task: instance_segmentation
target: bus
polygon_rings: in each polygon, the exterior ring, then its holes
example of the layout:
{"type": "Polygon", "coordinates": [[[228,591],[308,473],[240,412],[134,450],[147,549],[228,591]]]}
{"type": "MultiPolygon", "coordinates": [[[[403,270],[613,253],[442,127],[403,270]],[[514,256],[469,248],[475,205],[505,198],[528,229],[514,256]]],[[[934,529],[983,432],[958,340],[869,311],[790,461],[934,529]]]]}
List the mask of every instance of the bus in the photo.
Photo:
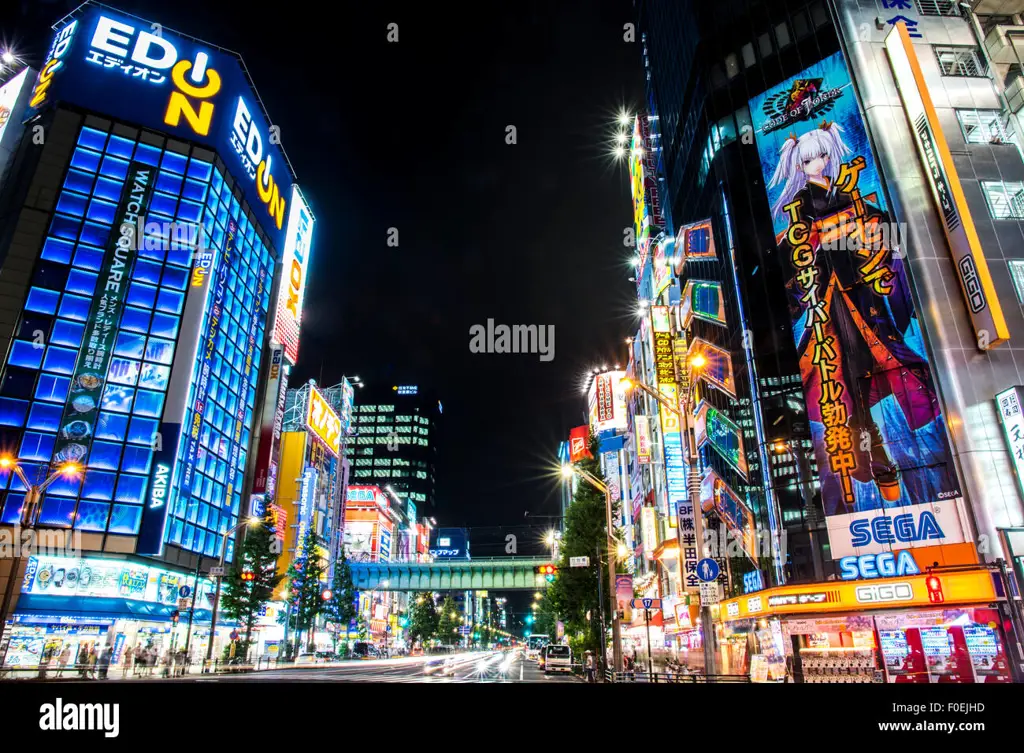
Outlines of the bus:
{"type": "Polygon", "coordinates": [[[526,655],[528,659],[537,660],[541,652],[550,642],[550,637],[546,634],[530,634],[527,639],[527,650],[526,655]]]}

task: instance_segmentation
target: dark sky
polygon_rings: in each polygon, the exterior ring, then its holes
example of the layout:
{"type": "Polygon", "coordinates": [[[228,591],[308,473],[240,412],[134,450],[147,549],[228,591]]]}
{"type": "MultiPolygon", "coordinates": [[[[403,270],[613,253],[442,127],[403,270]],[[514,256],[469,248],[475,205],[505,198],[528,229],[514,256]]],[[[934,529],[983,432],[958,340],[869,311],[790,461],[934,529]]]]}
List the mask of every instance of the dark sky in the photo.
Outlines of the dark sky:
{"type": "MultiPolygon", "coordinates": [[[[439,523],[475,526],[521,525],[524,511],[550,515],[557,511],[556,484],[548,474],[559,443],[582,418],[581,374],[625,357],[623,340],[633,327],[635,302],[621,238],[632,217],[625,166],[608,157],[617,113],[624,105],[632,112],[644,98],[640,44],[623,42],[623,24],[633,20],[630,0],[520,0],[508,3],[280,3],[264,5],[234,1],[115,2],[111,5],[242,54],[318,220],[295,384],[311,377],[332,385],[343,374],[356,374],[368,383],[405,383],[436,387],[443,399],[445,426],[437,471],[439,523]],[[535,355],[482,355],[469,352],[470,327],[492,319],[497,323],[555,325],[555,359],[545,364],[535,355]],[[387,43],[387,25],[399,24],[399,43],[387,43]],[[505,144],[507,125],[516,126],[518,144],[505,144]],[[387,246],[389,227],[399,230],[399,247],[387,246]]],[[[48,43],[49,25],[76,3],[22,0],[21,19],[5,20],[3,30],[37,67],[48,43]]]]}

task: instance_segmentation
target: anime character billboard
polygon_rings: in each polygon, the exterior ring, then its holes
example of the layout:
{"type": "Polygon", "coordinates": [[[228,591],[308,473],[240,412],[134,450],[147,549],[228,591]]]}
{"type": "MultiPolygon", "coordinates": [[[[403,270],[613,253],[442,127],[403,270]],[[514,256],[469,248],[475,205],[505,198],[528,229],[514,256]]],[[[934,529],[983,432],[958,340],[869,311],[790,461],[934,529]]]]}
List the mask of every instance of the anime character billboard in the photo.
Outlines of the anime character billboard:
{"type": "Polygon", "coordinates": [[[897,226],[889,210],[842,53],[838,53],[749,101],[778,246],[787,274],[787,295],[816,456],[833,557],[964,541],[959,506],[960,490],[922,334],[911,295],[897,226]]]}

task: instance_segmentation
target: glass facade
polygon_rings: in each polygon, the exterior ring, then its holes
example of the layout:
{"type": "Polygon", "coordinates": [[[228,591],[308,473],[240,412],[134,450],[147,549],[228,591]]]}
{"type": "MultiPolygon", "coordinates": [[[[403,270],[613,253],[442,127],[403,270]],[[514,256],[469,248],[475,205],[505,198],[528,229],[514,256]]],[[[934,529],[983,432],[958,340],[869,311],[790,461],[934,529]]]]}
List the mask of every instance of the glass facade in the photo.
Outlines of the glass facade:
{"type": "MultiPolygon", "coordinates": [[[[223,264],[227,222],[233,218],[239,228],[223,301],[191,495],[181,499],[171,491],[172,506],[165,531],[167,542],[191,551],[215,555],[219,538],[237,519],[269,298],[269,283],[256,301],[258,271],[273,270],[273,259],[217,167],[211,162],[82,126],[33,276],[19,326],[0,379],[0,447],[16,457],[31,483],[42,483],[54,463],[77,458],[87,467],[82,478],[57,480],[45,493],[38,518],[39,525],[130,535],[138,535],[154,450],[161,446],[160,424],[179,338],[208,334],[211,314],[210,294],[200,333],[182,333],[180,326],[197,247],[210,249],[223,264]],[[118,210],[133,165],[152,166],[152,196],[143,212],[146,230],[125,273],[129,280],[109,343],[110,352],[94,422],[66,421],[76,410],[93,411],[92,403],[81,402],[82,379],[76,366],[87,330],[94,300],[108,298],[99,275],[113,253],[112,234],[117,234],[118,210]],[[77,456],[61,455],[60,445],[71,439],[81,448],[77,456]]],[[[0,521],[17,523],[26,490],[13,473],[0,474],[0,521]]],[[[164,417],[191,426],[191,406],[183,417],[164,417]]],[[[180,442],[176,472],[180,475],[184,442],[180,442]]]]}

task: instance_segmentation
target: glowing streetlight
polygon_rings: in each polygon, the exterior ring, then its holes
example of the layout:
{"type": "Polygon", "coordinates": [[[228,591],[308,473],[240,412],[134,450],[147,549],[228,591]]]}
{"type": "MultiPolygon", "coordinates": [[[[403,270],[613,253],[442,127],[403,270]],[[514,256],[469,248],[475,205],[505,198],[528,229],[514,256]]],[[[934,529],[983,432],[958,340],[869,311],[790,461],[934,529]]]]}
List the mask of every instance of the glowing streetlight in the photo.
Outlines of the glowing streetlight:
{"type": "Polygon", "coordinates": [[[624,127],[629,125],[631,120],[630,114],[624,110],[620,112],[618,120],[619,125],[624,127]]]}
{"type": "Polygon", "coordinates": [[[620,146],[615,148],[613,152],[614,156],[618,159],[622,159],[626,156],[627,152],[626,148],[624,146],[620,146]]]}
{"type": "Polygon", "coordinates": [[[0,57],[4,63],[10,65],[14,63],[17,57],[9,50],[5,50],[0,57]]]}

